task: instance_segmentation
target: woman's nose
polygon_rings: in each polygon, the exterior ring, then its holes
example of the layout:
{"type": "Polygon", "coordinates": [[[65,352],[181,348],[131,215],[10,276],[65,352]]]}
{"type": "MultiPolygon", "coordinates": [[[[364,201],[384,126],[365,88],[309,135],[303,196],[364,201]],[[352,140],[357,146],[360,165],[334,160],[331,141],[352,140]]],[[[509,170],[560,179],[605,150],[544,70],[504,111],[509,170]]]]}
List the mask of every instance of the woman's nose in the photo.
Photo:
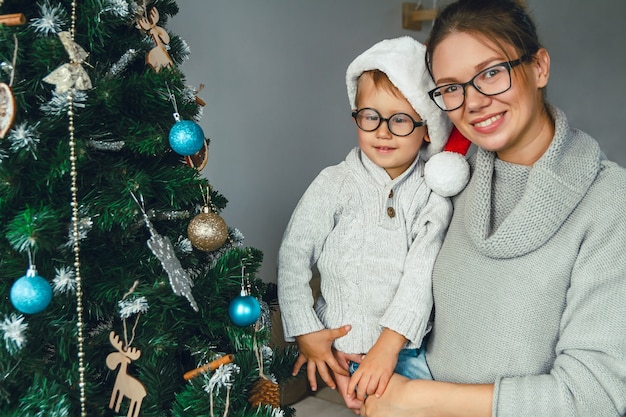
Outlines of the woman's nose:
{"type": "Polygon", "coordinates": [[[469,111],[479,109],[491,103],[492,98],[481,93],[477,88],[470,84],[466,86],[465,91],[465,106],[469,111]]]}

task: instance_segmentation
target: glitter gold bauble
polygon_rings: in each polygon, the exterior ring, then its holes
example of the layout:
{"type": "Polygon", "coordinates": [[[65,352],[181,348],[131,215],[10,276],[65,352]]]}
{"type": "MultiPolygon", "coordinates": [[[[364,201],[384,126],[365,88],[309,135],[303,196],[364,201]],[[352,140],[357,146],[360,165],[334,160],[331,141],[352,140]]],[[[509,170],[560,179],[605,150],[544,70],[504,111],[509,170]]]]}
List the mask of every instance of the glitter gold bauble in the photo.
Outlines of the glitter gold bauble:
{"type": "Polygon", "coordinates": [[[204,206],[203,212],[194,217],[190,222],[187,229],[188,237],[192,245],[196,248],[203,251],[213,251],[221,247],[228,237],[228,229],[224,220],[217,214],[210,212],[209,208],[204,206]]]}

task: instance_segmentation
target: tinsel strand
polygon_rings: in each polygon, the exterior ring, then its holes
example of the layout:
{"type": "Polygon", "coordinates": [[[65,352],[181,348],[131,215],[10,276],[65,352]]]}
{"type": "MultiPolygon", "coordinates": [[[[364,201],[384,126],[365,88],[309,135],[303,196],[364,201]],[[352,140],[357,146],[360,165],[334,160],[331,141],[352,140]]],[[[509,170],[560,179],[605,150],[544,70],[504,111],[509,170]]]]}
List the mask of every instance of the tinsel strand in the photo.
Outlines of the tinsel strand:
{"type": "MultiPolygon", "coordinates": [[[[77,303],[76,305],[77,317],[78,363],[81,417],[87,417],[86,404],[84,336],[82,279],[80,269],[80,244],[77,177],[78,175],[76,161],[76,145],[74,133],[73,88],[68,91],[68,102],[69,136],[71,172],[72,218],[72,223],[74,239],[73,247],[75,276],[76,282],[76,295],[77,303]]],[[[74,40],[75,33],[77,1],[73,0],[71,5],[72,9],[71,18],[71,27],[70,32],[72,40],[74,40]]]]}

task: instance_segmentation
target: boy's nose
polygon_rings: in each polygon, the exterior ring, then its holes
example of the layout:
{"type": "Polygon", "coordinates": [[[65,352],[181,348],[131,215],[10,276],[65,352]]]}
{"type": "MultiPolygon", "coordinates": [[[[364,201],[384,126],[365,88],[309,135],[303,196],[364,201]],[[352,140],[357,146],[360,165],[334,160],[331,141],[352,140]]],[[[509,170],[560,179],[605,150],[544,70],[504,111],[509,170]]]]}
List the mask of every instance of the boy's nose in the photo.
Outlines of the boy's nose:
{"type": "Polygon", "coordinates": [[[380,124],[376,131],[376,136],[379,138],[386,139],[390,139],[393,135],[389,129],[388,122],[383,120],[380,124]]]}

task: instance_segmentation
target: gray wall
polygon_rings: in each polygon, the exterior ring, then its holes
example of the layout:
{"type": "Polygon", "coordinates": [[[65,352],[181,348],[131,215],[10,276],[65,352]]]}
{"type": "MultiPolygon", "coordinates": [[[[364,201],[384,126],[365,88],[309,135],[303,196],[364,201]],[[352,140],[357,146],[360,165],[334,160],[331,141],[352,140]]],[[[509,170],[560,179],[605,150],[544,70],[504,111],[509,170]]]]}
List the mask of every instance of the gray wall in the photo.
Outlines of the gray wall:
{"type": "MultiPolygon", "coordinates": [[[[199,95],[207,102],[200,123],[211,142],[207,167],[203,171],[214,187],[230,201],[221,214],[228,224],[238,228],[246,236],[245,244],[263,250],[265,257],[260,277],[267,281],[275,281],[276,257],[282,234],[294,207],[310,182],[323,167],[340,162],[357,142],[344,83],[345,69],[353,58],[380,39],[408,34],[424,42],[431,22],[420,31],[406,31],[401,28],[401,0],[329,0],[307,1],[285,0],[179,0],[180,13],[170,21],[168,29],[185,39],[191,50],[190,58],[182,67],[190,86],[206,85],[199,95]]],[[[552,71],[548,92],[551,103],[565,110],[572,124],[596,137],[610,158],[626,166],[626,150],[622,128],[626,113],[626,0],[527,0],[552,59],[552,71]]],[[[423,2],[428,9],[434,3],[423,2]]]]}

